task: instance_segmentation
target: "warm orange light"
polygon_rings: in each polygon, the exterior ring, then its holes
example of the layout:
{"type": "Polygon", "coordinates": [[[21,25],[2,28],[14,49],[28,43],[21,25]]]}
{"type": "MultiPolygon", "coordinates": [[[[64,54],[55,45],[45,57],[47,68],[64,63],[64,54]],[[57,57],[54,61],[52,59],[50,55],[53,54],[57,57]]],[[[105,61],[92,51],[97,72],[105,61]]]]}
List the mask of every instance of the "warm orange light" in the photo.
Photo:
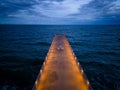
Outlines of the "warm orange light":
{"type": "Polygon", "coordinates": [[[83,70],[80,71],[83,73],[83,70]]]}
{"type": "Polygon", "coordinates": [[[42,70],[40,70],[41,75],[42,74],[42,70]]]}
{"type": "Polygon", "coordinates": [[[89,81],[87,81],[88,86],[89,85],[89,81]]]}
{"type": "Polygon", "coordinates": [[[77,57],[75,57],[75,55],[67,40],[64,35],[62,36],[58,35],[58,36],[56,35],[53,41],[49,51],[47,54],[47,57],[44,59],[47,60],[47,65],[45,61],[43,64],[43,68],[40,71],[40,77],[36,80],[35,85],[33,89],[34,90],[88,90],[89,81],[84,78],[83,73],[84,73],[82,69],[82,68],[79,67],[80,63],[77,61],[77,57]],[[58,45],[60,49],[57,49],[58,45]]]}
{"type": "Polygon", "coordinates": [[[37,79],[35,83],[37,86],[37,79]]]}
{"type": "Polygon", "coordinates": [[[45,63],[44,61],[44,65],[45,67],[45,63]]]}

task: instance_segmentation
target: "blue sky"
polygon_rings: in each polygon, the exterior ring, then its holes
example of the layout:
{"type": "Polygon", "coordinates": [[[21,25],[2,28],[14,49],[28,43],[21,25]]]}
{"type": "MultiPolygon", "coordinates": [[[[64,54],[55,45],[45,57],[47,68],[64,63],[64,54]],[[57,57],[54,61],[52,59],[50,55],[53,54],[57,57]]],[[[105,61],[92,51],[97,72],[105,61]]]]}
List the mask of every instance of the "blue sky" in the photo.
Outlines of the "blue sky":
{"type": "Polygon", "coordinates": [[[120,24],[120,0],[0,0],[0,23],[3,24],[120,24]]]}

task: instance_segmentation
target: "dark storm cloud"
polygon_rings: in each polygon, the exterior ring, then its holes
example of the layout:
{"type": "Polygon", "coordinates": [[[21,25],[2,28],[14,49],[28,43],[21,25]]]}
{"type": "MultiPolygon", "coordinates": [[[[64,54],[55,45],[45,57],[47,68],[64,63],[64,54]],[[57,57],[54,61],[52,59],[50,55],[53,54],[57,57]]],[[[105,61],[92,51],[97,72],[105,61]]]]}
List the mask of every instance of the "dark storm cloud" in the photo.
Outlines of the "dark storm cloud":
{"type": "Polygon", "coordinates": [[[19,10],[28,9],[33,5],[36,3],[34,2],[31,1],[31,2],[28,0],[22,0],[24,1],[18,0],[1,0],[0,3],[0,15],[3,16],[8,16],[10,14],[17,12],[19,10]]]}
{"type": "Polygon", "coordinates": [[[120,23],[119,20],[120,20],[119,15],[120,17],[120,0],[1,0],[0,3],[0,23],[24,23],[43,24],[52,24],[50,23],[57,24],[67,24],[72,23],[82,24],[83,22],[87,24],[88,22],[95,23],[99,22],[106,23],[120,23]]]}

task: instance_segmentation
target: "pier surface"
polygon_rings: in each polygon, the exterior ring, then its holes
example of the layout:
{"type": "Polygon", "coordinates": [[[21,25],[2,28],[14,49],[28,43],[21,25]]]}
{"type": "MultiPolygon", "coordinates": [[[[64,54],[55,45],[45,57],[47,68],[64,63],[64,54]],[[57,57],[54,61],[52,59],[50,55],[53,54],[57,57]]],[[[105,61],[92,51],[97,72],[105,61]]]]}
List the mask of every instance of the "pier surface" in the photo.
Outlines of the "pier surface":
{"type": "Polygon", "coordinates": [[[89,82],[86,77],[83,71],[83,70],[78,62],[68,41],[67,40],[65,35],[55,35],[55,36],[52,43],[46,58],[41,69],[37,79],[33,88],[33,90],[91,90],[91,88],[89,82]]]}

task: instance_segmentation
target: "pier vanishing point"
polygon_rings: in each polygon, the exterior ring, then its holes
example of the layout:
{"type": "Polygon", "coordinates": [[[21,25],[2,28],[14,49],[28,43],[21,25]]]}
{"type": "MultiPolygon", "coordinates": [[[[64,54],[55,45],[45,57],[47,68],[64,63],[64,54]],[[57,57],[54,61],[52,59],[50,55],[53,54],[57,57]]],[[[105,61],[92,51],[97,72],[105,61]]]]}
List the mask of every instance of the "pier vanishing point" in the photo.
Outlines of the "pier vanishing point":
{"type": "Polygon", "coordinates": [[[54,39],[53,40],[51,45],[44,62],[42,67],[35,82],[35,85],[33,86],[33,90],[92,90],[92,89],[88,80],[86,77],[82,68],[77,60],[77,59],[65,35],[55,35],[54,39]]]}

